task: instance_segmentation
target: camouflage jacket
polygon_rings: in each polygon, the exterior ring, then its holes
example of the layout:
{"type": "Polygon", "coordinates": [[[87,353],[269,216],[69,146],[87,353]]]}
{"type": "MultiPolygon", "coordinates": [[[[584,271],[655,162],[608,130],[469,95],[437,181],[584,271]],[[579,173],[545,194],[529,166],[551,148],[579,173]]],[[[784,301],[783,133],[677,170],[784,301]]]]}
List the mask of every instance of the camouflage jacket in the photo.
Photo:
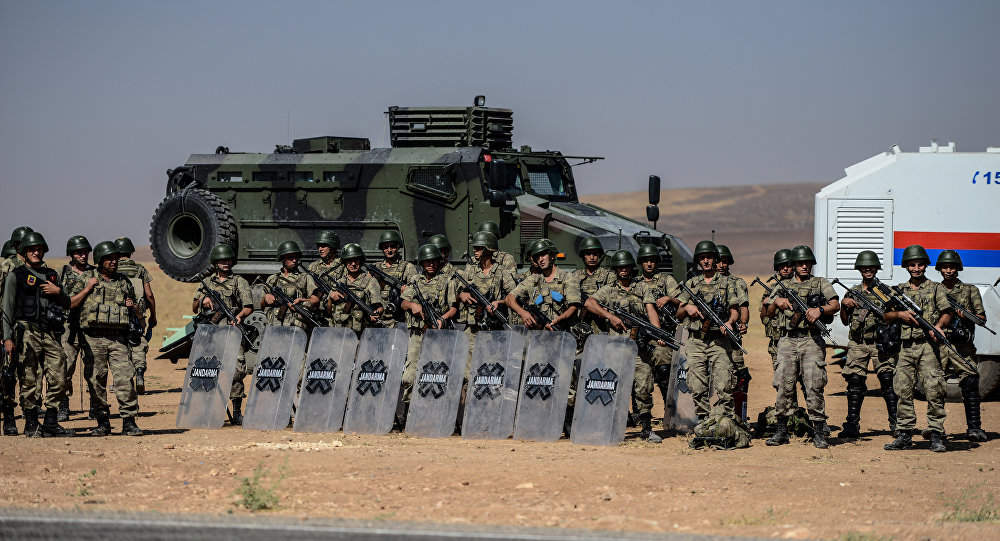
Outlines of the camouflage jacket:
{"type": "Polygon", "coordinates": [[[152,277],[146,268],[141,264],[128,257],[122,257],[119,261],[117,271],[131,280],[134,289],[139,296],[136,301],[140,318],[145,318],[145,314],[148,307],[145,292],[144,286],[152,281],[152,277]]]}
{"type": "MultiPolygon", "coordinates": [[[[282,269],[265,279],[268,286],[278,288],[294,301],[297,298],[310,296],[316,291],[318,287],[312,277],[297,269],[285,276],[282,269]]],[[[309,325],[296,311],[281,304],[279,300],[277,305],[268,307],[264,310],[268,325],[295,326],[306,329],[309,325]]],[[[306,300],[298,305],[311,312],[314,307],[306,300]]]]}
{"type": "MultiPolygon", "coordinates": [[[[432,279],[423,274],[417,275],[412,278],[402,293],[402,300],[418,303],[417,292],[442,315],[456,302],[456,290],[450,276],[438,272],[432,279]]],[[[407,326],[412,329],[420,329],[424,327],[424,321],[406,310],[407,326]]]]}
{"type": "MultiPolygon", "coordinates": [[[[487,272],[478,266],[468,267],[462,273],[462,277],[475,287],[487,298],[494,301],[498,300],[502,301],[516,286],[513,276],[509,271],[495,262],[487,272]]],[[[462,302],[456,321],[468,324],[477,324],[476,316],[480,307],[466,305],[462,302]]],[[[460,283],[455,283],[456,290],[461,291],[462,287],[460,283]]]]}
{"type": "MultiPolygon", "coordinates": [[[[818,307],[832,299],[839,298],[831,284],[826,278],[815,276],[809,276],[806,280],[800,281],[794,276],[785,281],[786,287],[797,294],[801,299],[812,307],[818,307]],[[820,295],[824,303],[813,306],[814,303],[809,303],[810,295],[820,295]]],[[[795,317],[795,309],[784,309],[777,312],[775,318],[778,322],[779,327],[784,330],[808,330],[812,332],[820,332],[803,316],[795,317]]],[[[770,302],[782,295],[782,289],[776,286],[769,298],[770,302]]]]}
{"type": "MultiPolygon", "coordinates": [[[[783,329],[779,323],[779,318],[775,317],[770,317],[764,316],[762,319],[762,323],[764,327],[766,336],[771,340],[778,340],[783,333],[783,329]]],[[[764,307],[772,301],[772,298],[765,292],[762,296],[762,307],[764,307]]],[[[787,281],[787,278],[781,280],[787,281]]]]}
{"type": "MultiPolygon", "coordinates": [[[[558,316],[574,305],[578,306],[582,303],[579,281],[568,271],[556,268],[551,281],[546,281],[542,274],[530,274],[519,284],[515,288],[512,293],[522,305],[528,302],[538,305],[543,314],[552,319],[558,316]]],[[[566,324],[572,324],[568,320],[566,324]]]]}
{"type": "MultiPolygon", "coordinates": [[[[206,284],[223,298],[234,315],[238,315],[243,308],[253,306],[252,294],[248,281],[242,277],[234,275],[227,278],[224,282],[220,281],[216,273],[205,279],[206,284]]],[[[210,311],[199,302],[199,312],[208,315],[212,315],[214,320],[218,316],[217,324],[224,325],[232,323],[217,309],[210,311]]],[[[199,290],[193,300],[202,301],[205,295],[199,290]]]]}
{"type": "MultiPolygon", "coordinates": [[[[975,285],[962,282],[960,280],[949,290],[942,282],[942,286],[951,297],[959,304],[968,309],[976,315],[985,315],[985,310],[980,291],[975,285]]],[[[963,320],[965,326],[972,332],[975,328],[975,324],[967,320],[963,320]]],[[[946,330],[946,334],[951,341],[953,333],[953,326],[950,325],[946,330]]],[[[957,318],[957,313],[952,317],[957,318]]]]}
{"type": "MultiPolygon", "coordinates": [[[[862,306],[846,312],[850,322],[849,329],[849,339],[855,343],[870,342],[874,340],[876,336],[876,328],[883,323],[882,319],[862,306]]],[[[864,289],[863,284],[859,284],[850,288],[878,306],[882,306],[883,302],[881,298],[873,292],[864,289]]]]}
{"type": "Polygon", "coordinates": [[[320,259],[312,262],[307,266],[308,270],[319,276],[322,276],[329,272],[329,276],[334,279],[339,280],[343,278],[345,274],[345,268],[340,258],[334,258],[329,265],[325,263],[320,259]]]}
{"type": "MultiPolygon", "coordinates": [[[[82,272],[77,272],[70,264],[65,264],[60,271],[60,282],[62,287],[65,292],[75,291],[78,292],[85,287],[86,280],[85,276],[89,271],[96,270],[96,267],[88,264],[82,272]]],[[[66,323],[67,328],[79,328],[79,320],[80,308],[69,311],[66,323]]]]}
{"type": "MultiPolygon", "coordinates": [[[[931,325],[935,325],[944,311],[950,310],[950,304],[947,299],[947,290],[939,283],[926,279],[914,290],[908,281],[897,284],[899,288],[923,310],[923,316],[931,325]]],[[[925,332],[921,327],[902,323],[901,338],[905,340],[917,340],[926,338],[925,332]]]]}
{"type": "Polygon", "coordinates": [[[572,275],[580,284],[581,298],[594,295],[600,289],[605,286],[616,282],[616,277],[613,271],[605,267],[598,267],[592,274],[587,272],[586,268],[583,268],[572,271],[572,275]]]}
{"type": "Polygon", "coordinates": [[[0,262],[0,295],[2,295],[7,275],[15,268],[24,265],[24,261],[15,255],[7,258],[0,262]]]}
{"type": "MultiPolygon", "coordinates": [[[[345,298],[332,304],[331,318],[334,326],[347,327],[359,333],[370,324],[360,308],[345,298]]],[[[344,284],[364,302],[374,309],[381,306],[383,302],[379,285],[376,279],[366,273],[360,273],[356,279],[352,280],[346,273],[339,281],[344,284]]]]}
{"type": "MultiPolygon", "coordinates": [[[[616,308],[624,310],[633,315],[647,319],[646,305],[651,304],[655,305],[656,299],[654,292],[645,281],[636,277],[627,288],[620,285],[617,279],[613,282],[602,287],[592,296],[595,300],[607,308],[616,308]]],[[[612,328],[608,320],[601,318],[594,318],[598,320],[598,327],[600,331],[614,335],[628,334],[632,330],[627,328],[618,330],[612,328]]]]}
{"type": "MultiPolygon", "coordinates": [[[[707,282],[702,274],[688,279],[685,283],[690,290],[699,296],[709,304],[717,307],[720,317],[724,322],[729,320],[729,308],[738,306],[740,299],[736,286],[735,281],[732,277],[716,273],[711,282],[707,282]]],[[[689,329],[695,331],[701,331],[704,320],[696,319],[686,315],[683,317],[688,320],[686,324],[689,329]]],[[[681,303],[690,303],[692,300],[686,292],[682,292],[677,296],[681,303]]],[[[717,326],[713,325],[709,328],[717,330],[717,326]]]]}
{"type": "MultiPolygon", "coordinates": [[[[515,276],[517,272],[517,265],[516,260],[513,255],[508,252],[501,250],[497,250],[494,254],[494,263],[515,276]]],[[[478,260],[470,254],[469,261],[466,265],[465,270],[467,272],[473,268],[478,266],[478,260]]]]}

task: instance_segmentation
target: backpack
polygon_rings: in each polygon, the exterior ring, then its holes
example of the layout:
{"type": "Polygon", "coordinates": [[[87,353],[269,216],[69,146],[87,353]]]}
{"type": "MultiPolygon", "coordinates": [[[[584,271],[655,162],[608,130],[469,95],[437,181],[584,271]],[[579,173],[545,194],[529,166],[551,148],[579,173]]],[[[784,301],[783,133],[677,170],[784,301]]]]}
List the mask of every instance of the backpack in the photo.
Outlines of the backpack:
{"type": "MultiPolygon", "coordinates": [[[[807,438],[811,438],[814,432],[813,426],[808,417],[807,411],[803,407],[799,406],[794,409],[792,413],[788,418],[787,423],[789,435],[807,438]]],[[[758,438],[769,437],[775,433],[777,429],[777,417],[774,406],[768,406],[758,415],[758,419],[754,429],[753,437],[758,438]]]]}
{"type": "Polygon", "coordinates": [[[698,449],[708,447],[715,449],[730,449],[745,448],[750,446],[750,432],[748,427],[741,419],[725,414],[720,406],[717,406],[708,417],[694,428],[694,436],[689,445],[691,449],[698,449]]]}

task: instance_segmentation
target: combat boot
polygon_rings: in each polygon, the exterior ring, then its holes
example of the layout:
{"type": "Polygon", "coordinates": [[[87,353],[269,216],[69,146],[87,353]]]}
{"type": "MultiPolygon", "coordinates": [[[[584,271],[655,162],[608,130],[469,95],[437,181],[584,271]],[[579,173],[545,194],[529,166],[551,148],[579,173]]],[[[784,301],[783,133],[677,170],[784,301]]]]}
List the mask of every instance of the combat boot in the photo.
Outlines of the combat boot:
{"type": "Polygon", "coordinates": [[[661,443],[663,439],[652,430],[652,420],[651,413],[644,413],[639,416],[639,421],[641,426],[640,439],[644,440],[651,443],[661,443]]]}
{"type": "Polygon", "coordinates": [[[839,438],[856,438],[860,437],[860,417],[864,396],[866,389],[863,376],[852,375],[847,378],[848,385],[846,390],[847,404],[847,414],[845,422],[841,431],[838,435],[839,438]]]}
{"type": "Polygon", "coordinates": [[[563,431],[567,439],[571,439],[572,424],[574,411],[574,407],[567,406],[565,414],[564,421],[563,431]]]}
{"type": "Polygon", "coordinates": [[[142,436],[143,432],[137,425],[134,417],[127,417],[123,419],[123,425],[122,434],[130,436],[142,436]]]}
{"type": "Polygon", "coordinates": [[[984,442],[988,440],[986,433],[981,429],[981,408],[980,410],[981,398],[979,392],[979,378],[977,374],[976,376],[969,376],[963,379],[960,384],[962,393],[966,419],[968,428],[966,434],[969,441],[978,442],[984,442]]]}
{"type": "Polygon", "coordinates": [[[788,416],[777,416],[777,429],[774,435],[766,441],[766,445],[771,446],[777,446],[787,444],[789,443],[789,436],[787,423],[788,421],[788,416]]]}
{"type": "Polygon", "coordinates": [[[145,391],[145,385],[144,378],[145,368],[137,368],[135,374],[135,383],[136,393],[139,395],[144,395],[145,391]]]}
{"type": "Polygon", "coordinates": [[[897,418],[897,407],[898,397],[894,391],[893,386],[893,378],[894,374],[891,372],[883,372],[878,374],[878,378],[880,382],[883,398],[885,402],[888,415],[888,422],[893,436],[899,436],[896,432],[897,418]]]}
{"type": "Polygon", "coordinates": [[[233,398],[232,401],[233,409],[231,422],[232,426],[240,426],[243,424],[242,403],[242,398],[233,398]]]}
{"type": "Polygon", "coordinates": [[[828,428],[825,421],[814,421],[814,430],[813,443],[815,448],[822,449],[827,449],[829,445],[826,439],[828,432],[828,428]]]}
{"type": "Polygon", "coordinates": [[[27,438],[41,437],[39,430],[38,416],[37,409],[22,409],[23,416],[25,420],[25,426],[24,433],[27,438]]]}
{"type": "Polygon", "coordinates": [[[45,413],[44,421],[40,428],[41,437],[72,437],[76,435],[75,431],[71,429],[67,429],[58,424],[58,409],[54,408],[48,408],[45,413]]]}
{"type": "Polygon", "coordinates": [[[57,421],[62,422],[69,421],[70,412],[69,405],[69,397],[65,397],[59,402],[57,421]]]}
{"type": "Polygon", "coordinates": [[[947,448],[944,443],[944,439],[943,435],[935,431],[930,433],[930,449],[934,452],[946,452],[947,448]]]}
{"type": "Polygon", "coordinates": [[[12,406],[3,408],[3,424],[2,426],[3,434],[7,436],[14,436],[18,435],[18,430],[15,421],[14,409],[12,406]]]}
{"type": "Polygon", "coordinates": [[[102,412],[97,412],[96,417],[99,425],[95,429],[91,430],[91,435],[102,437],[111,435],[112,431],[110,420],[110,416],[108,411],[104,411],[102,412]]]}
{"type": "Polygon", "coordinates": [[[895,439],[890,443],[884,446],[884,450],[902,450],[913,446],[912,437],[907,430],[906,432],[899,432],[895,439]]]}

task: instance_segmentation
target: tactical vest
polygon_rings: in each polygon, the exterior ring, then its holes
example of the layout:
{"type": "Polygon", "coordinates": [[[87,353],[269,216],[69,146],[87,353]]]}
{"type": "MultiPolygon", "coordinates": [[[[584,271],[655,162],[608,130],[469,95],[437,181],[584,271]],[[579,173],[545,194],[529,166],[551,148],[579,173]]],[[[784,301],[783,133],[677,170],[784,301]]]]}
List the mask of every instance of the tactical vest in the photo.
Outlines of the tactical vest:
{"type": "MultiPolygon", "coordinates": [[[[810,308],[817,308],[823,306],[828,301],[823,292],[825,279],[817,276],[810,276],[807,280],[800,282],[793,277],[784,282],[787,288],[797,294],[806,304],[810,308]]],[[[796,316],[795,310],[780,310],[776,317],[781,328],[786,330],[801,329],[807,329],[815,332],[815,327],[802,315],[796,316]]],[[[833,314],[823,314],[820,319],[825,323],[832,323],[833,314]]],[[[777,293],[781,297],[782,291],[778,287],[777,293]]]]}
{"type": "Polygon", "coordinates": [[[30,270],[26,265],[15,268],[11,271],[16,279],[15,303],[14,308],[14,319],[39,323],[48,323],[46,316],[46,311],[50,305],[58,306],[56,296],[44,294],[40,288],[42,280],[37,274],[44,275],[49,282],[58,283],[58,276],[55,271],[46,267],[30,270]]]}
{"type": "Polygon", "coordinates": [[[104,280],[97,270],[87,272],[85,279],[97,278],[97,283],[85,299],[81,309],[80,319],[81,327],[85,329],[105,329],[125,331],[129,329],[129,309],[126,305],[126,299],[135,299],[135,292],[128,278],[118,273],[112,276],[111,280],[104,280]]]}
{"type": "MultiPolygon", "coordinates": [[[[936,324],[941,314],[937,301],[939,290],[942,286],[938,283],[927,279],[915,290],[911,288],[909,281],[903,282],[898,285],[907,297],[911,298],[917,306],[921,308],[923,312],[922,317],[932,325],[936,324]]],[[[925,338],[925,331],[919,326],[914,326],[903,323],[901,330],[901,338],[905,340],[913,340],[925,338]]]]}
{"type": "MultiPolygon", "coordinates": [[[[701,275],[693,277],[686,282],[687,287],[705,301],[723,322],[729,321],[730,315],[730,307],[737,304],[737,296],[731,292],[732,286],[731,277],[717,273],[708,284],[701,275]]],[[[690,318],[686,326],[693,331],[701,331],[705,322],[710,317],[705,314],[705,320],[690,318]]],[[[710,330],[718,330],[717,325],[710,325],[710,330]]]]}
{"type": "MultiPolygon", "coordinates": [[[[858,306],[851,315],[849,330],[849,338],[857,343],[874,341],[876,337],[876,331],[878,327],[884,325],[883,321],[873,312],[871,312],[862,306],[858,306]]],[[[862,284],[853,287],[852,291],[863,296],[878,306],[882,305],[884,310],[883,300],[873,292],[864,290],[862,284]]]]}
{"type": "Polygon", "coordinates": [[[147,306],[147,302],[144,284],[140,274],[143,268],[140,264],[128,258],[122,258],[119,263],[118,272],[128,278],[130,282],[134,292],[141,292],[135,300],[138,313],[141,319],[145,317],[147,306]]]}

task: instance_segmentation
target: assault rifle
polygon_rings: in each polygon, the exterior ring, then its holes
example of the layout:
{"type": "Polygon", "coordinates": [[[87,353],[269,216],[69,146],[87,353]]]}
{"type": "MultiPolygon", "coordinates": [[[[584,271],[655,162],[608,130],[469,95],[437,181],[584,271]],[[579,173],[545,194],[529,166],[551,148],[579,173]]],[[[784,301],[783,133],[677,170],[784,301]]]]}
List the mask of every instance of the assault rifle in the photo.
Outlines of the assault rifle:
{"type": "Polygon", "coordinates": [[[986,325],[986,319],[981,318],[956,300],[950,293],[947,298],[953,310],[956,310],[956,316],[960,312],[962,318],[971,322],[978,326],[982,327],[994,335],[998,334],[988,327],[986,325]]]}
{"type": "MultiPolygon", "coordinates": [[[[201,286],[200,291],[211,300],[213,308],[216,312],[229,320],[241,333],[247,344],[252,344],[254,339],[244,325],[237,323],[236,316],[220,294],[214,290],[203,280],[200,280],[201,286]]],[[[213,323],[217,323],[219,319],[209,320],[213,323]]]]}
{"type": "Polygon", "coordinates": [[[521,303],[520,300],[515,297],[517,304],[530,314],[535,321],[538,328],[543,329],[552,323],[552,319],[546,316],[536,304],[530,302],[526,303],[521,303]]]}
{"type": "Polygon", "coordinates": [[[384,309],[385,313],[395,316],[400,310],[402,289],[406,284],[371,264],[364,264],[365,269],[378,281],[389,286],[389,291],[388,298],[384,299],[385,305],[384,309]]]}
{"type": "MultiPolygon", "coordinates": [[[[790,302],[794,311],[796,312],[798,318],[805,317],[806,312],[809,308],[806,302],[794,291],[787,287],[777,274],[774,274],[767,282],[775,281],[776,286],[780,288],[782,293],[790,302]]],[[[818,318],[812,323],[821,333],[825,337],[836,346],[840,346],[833,340],[830,329],[818,318]]],[[[798,319],[793,323],[797,325],[798,319]]]]}
{"type": "Polygon", "coordinates": [[[755,277],[755,279],[751,282],[750,286],[757,284],[761,285],[765,290],[766,294],[765,297],[772,295],[773,289],[768,286],[762,281],[761,281],[759,277],[755,277]]]}
{"type": "Polygon", "coordinates": [[[442,329],[454,329],[453,323],[449,320],[445,320],[432,303],[426,300],[419,288],[416,284],[413,284],[415,299],[421,305],[423,316],[423,320],[425,324],[425,329],[437,329],[437,320],[442,320],[442,329]]]}
{"type": "Polygon", "coordinates": [[[375,309],[370,305],[366,303],[354,293],[346,283],[340,282],[328,275],[333,269],[327,271],[322,275],[317,275],[315,272],[307,270],[307,273],[314,278],[318,286],[324,293],[324,297],[328,297],[332,291],[337,291],[347,298],[347,302],[355,304],[369,319],[369,322],[383,326],[375,309]],[[329,282],[325,281],[329,278],[329,282]]]}
{"type": "Polygon", "coordinates": [[[850,288],[838,279],[834,278],[831,282],[831,284],[840,286],[845,289],[845,298],[852,298],[864,308],[877,315],[879,319],[884,319],[885,312],[883,308],[876,306],[876,304],[860,292],[850,288]]]}
{"type": "Polygon", "coordinates": [[[681,289],[691,297],[691,302],[694,303],[705,319],[705,324],[703,328],[706,332],[709,324],[714,324],[730,338],[731,342],[737,346],[745,355],[749,353],[743,348],[741,337],[726,325],[719,316],[705,300],[695,293],[682,281],[679,285],[681,289]]]}
{"type": "Polygon", "coordinates": [[[961,358],[965,358],[950,341],[928,321],[923,316],[923,310],[911,299],[907,296],[899,286],[887,286],[876,278],[873,278],[873,287],[885,295],[894,303],[903,310],[912,312],[920,328],[926,333],[934,337],[936,341],[946,346],[961,358]]]}
{"type": "Polygon", "coordinates": [[[669,332],[661,328],[655,326],[647,320],[636,316],[623,309],[615,307],[609,307],[598,302],[598,305],[623,321],[624,325],[632,329],[632,337],[638,344],[640,351],[647,352],[652,351],[653,347],[649,343],[650,340],[660,340],[666,343],[667,347],[676,350],[680,349],[681,343],[669,332]]]}
{"type": "Polygon", "coordinates": [[[458,279],[465,289],[474,299],[478,305],[477,312],[481,310],[482,318],[478,317],[477,318],[481,325],[492,328],[502,326],[510,329],[512,328],[509,321],[499,310],[495,309],[491,311],[489,307],[492,303],[478,288],[467,281],[459,272],[455,272],[452,276],[458,279]]]}
{"type": "Polygon", "coordinates": [[[287,296],[280,288],[271,286],[265,282],[263,285],[267,292],[276,297],[284,306],[293,310],[307,322],[315,327],[323,326],[307,312],[308,311],[298,305],[293,303],[294,301],[287,296]]]}

